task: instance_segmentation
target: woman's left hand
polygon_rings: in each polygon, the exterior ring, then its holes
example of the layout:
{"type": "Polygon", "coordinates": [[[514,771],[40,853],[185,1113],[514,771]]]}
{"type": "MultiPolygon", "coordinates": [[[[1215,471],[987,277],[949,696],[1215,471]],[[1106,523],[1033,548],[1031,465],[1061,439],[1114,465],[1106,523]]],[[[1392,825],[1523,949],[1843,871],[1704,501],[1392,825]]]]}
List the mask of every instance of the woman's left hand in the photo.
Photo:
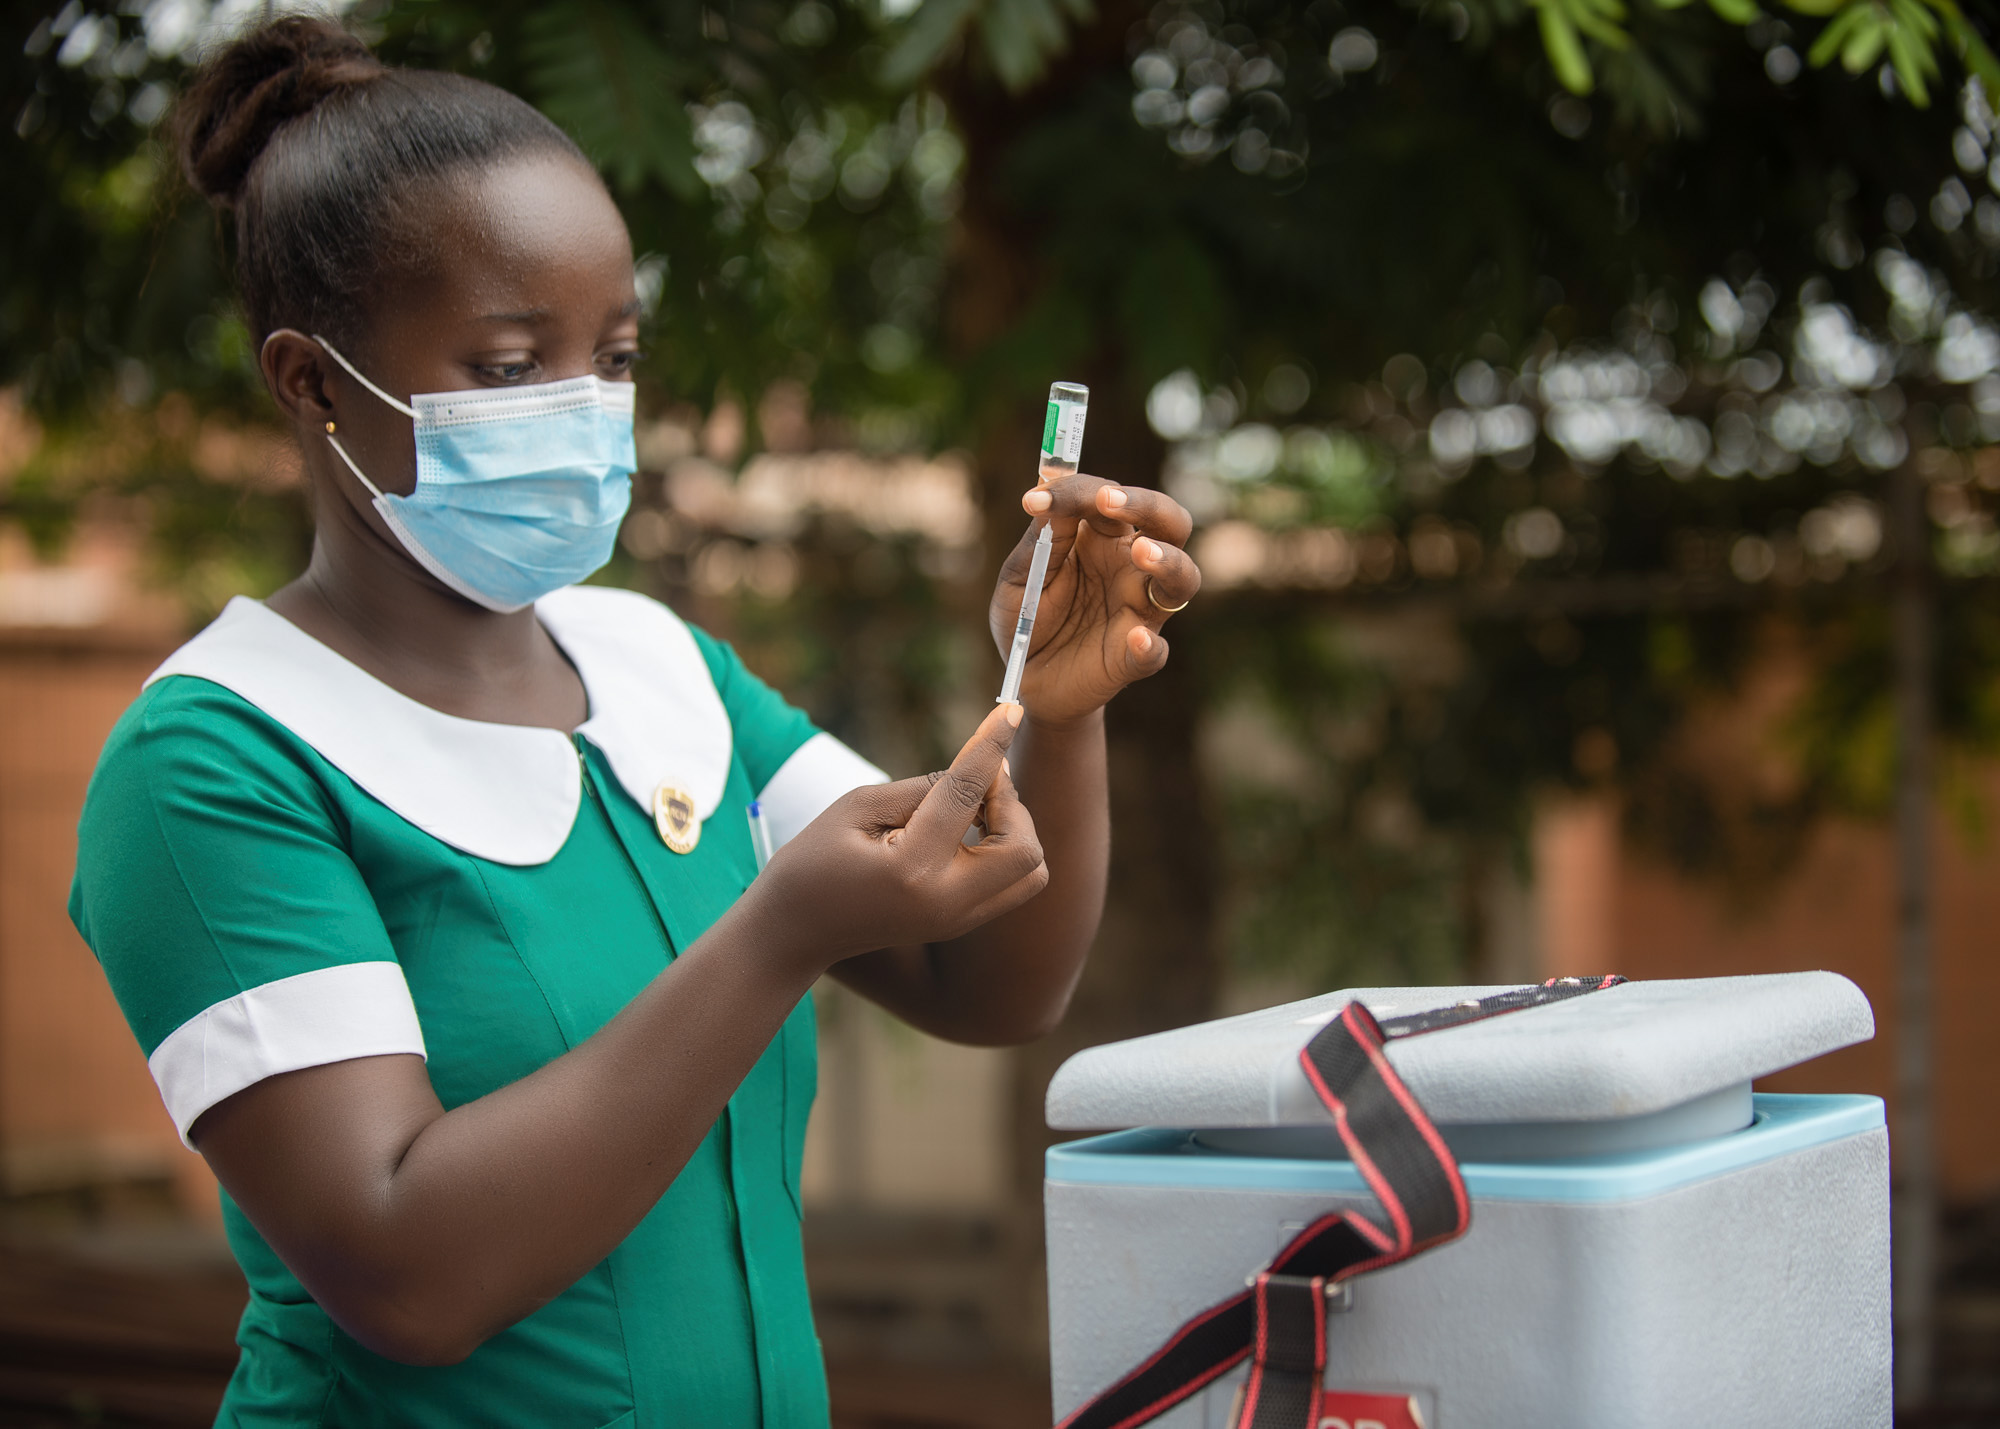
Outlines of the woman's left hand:
{"type": "MultiPolygon", "coordinates": [[[[1157,490],[1119,485],[1080,472],[1039,486],[1023,495],[1023,510],[1053,526],[1051,557],[1022,683],[1022,704],[1039,723],[1059,724],[1097,711],[1125,686],[1158,671],[1168,659],[1168,645],[1159,632],[1170,614],[1193,598],[1201,583],[1200,571],[1183,547],[1191,531],[1191,517],[1181,505],[1157,490]]],[[[1033,521],[1001,568],[990,610],[990,624],[1003,659],[1010,649],[1040,522],[1033,521]]]]}

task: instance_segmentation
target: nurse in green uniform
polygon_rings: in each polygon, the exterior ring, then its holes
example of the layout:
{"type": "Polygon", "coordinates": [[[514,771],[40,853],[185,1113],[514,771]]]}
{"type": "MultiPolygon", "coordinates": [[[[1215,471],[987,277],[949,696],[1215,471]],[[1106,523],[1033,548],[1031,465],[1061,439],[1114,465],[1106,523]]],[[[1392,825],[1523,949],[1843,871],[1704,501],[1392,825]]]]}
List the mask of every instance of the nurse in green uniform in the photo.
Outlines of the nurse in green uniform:
{"type": "MultiPolygon", "coordinates": [[[[1108,851],[1102,704],[1167,658],[1159,627],[1197,588],[1185,513],[1160,494],[1076,475],[1023,498],[1057,538],[1022,704],[997,708],[944,773],[894,783],[758,682],[727,647],[642,596],[576,584],[604,563],[629,498],[637,313],[629,239],[597,176],[561,132],[512,96],[464,77],[386,68],[334,23],[293,17],[254,30],[213,56],[182,98],[175,130],[189,178],[234,217],[239,281],[269,389],[300,444],[318,528],[309,569],[264,603],[240,599],[156,672],[106,743],[81,823],[72,915],[105,969],[178,1127],[219,1176],[228,1233],[252,1288],[222,1422],[247,1425],[816,1426],[828,1415],[799,1242],[799,1168],[816,1071],[809,987],[828,974],[934,1035],[989,1045],[1037,1037],[1061,1017],[1101,911],[1108,851]],[[759,875],[745,813],[754,798],[780,848],[759,875]]],[[[996,629],[1010,630],[1029,549],[1025,535],[993,598],[996,629]]]]}

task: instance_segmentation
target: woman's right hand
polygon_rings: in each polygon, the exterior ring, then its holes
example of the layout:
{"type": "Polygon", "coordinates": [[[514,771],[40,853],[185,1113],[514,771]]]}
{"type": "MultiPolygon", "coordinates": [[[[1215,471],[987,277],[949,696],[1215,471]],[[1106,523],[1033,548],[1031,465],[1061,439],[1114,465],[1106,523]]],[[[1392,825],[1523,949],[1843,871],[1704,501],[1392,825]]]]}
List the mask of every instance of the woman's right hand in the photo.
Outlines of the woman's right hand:
{"type": "Polygon", "coordinates": [[[1049,876],[1031,817],[1017,796],[1005,758],[1023,713],[1020,704],[997,706],[944,772],[851,791],[833,804],[775,855],[744,897],[788,932],[785,941],[820,968],[874,949],[949,941],[1029,900],[1046,886],[1049,876]],[[964,838],[975,823],[983,824],[983,837],[969,845],[964,838]]]}

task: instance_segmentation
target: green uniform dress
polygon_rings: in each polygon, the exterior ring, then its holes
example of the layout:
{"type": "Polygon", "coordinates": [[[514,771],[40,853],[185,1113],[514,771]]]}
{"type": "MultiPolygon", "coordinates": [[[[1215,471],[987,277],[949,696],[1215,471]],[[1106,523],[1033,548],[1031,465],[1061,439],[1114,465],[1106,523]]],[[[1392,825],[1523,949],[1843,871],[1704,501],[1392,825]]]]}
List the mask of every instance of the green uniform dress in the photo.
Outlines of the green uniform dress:
{"type": "MultiPolygon", "coordinates": [[[[366,1055],[420,1053],[442,1104],[451,1109],[519,1079],[588,1038],[726,910],[756,873],[746,809],[758,797],[781,843],[847,790],[885,777],[751,676],[731,651],[652,601],[627,592],[573,587],[537,603],[538,616],[582,675],[591,713],[575,735],[449,717],[397,694],[257,602],[239,599],[156,673],[112,733],[89,786],[70,913],[104,969],[182,1135],[209,1106],[269,1075],[366,1055]],[[696,846],[676,853],[656,822],[676,813],[675,843],[699,820],[696,846]]],[[[810,1001],[793,1012],[671,1188],[618,1248],[559,1297],[451,1367],[406,1367],[368,1351],[333,1323],[225,1194],[225,1226],[251,1290],[220,1423],[245,1425],[816,1426],[828,1421],[823,1368],[809,1308],[800,1241],[800,1161],[817,1072],[810,1001]]]]}

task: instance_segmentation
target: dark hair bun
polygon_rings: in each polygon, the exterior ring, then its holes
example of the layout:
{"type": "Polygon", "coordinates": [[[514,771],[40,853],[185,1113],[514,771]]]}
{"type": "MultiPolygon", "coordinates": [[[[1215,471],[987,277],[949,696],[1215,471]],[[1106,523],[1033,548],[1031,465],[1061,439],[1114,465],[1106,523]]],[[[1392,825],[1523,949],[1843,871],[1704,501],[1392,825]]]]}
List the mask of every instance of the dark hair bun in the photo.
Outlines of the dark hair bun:
{"type": "Polygon", "coordinates": [[[258,27],[233,40],[204,62],[187,84],[177,107],[174,131],[184,171],[195,188],[217,204],[234,205],[253,164],[276,131],[288,121],[310,111],[329,95],[369,82],[387,71],[362,42],[331,19],[292,15],[258,27]]]}

